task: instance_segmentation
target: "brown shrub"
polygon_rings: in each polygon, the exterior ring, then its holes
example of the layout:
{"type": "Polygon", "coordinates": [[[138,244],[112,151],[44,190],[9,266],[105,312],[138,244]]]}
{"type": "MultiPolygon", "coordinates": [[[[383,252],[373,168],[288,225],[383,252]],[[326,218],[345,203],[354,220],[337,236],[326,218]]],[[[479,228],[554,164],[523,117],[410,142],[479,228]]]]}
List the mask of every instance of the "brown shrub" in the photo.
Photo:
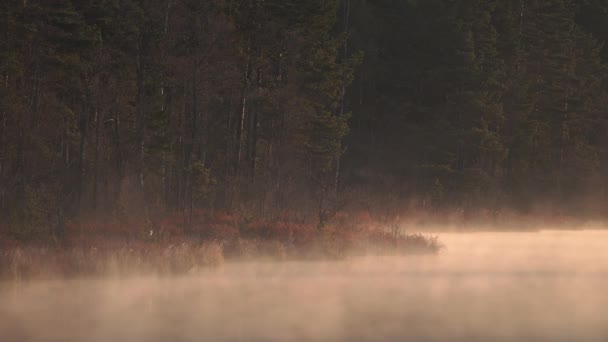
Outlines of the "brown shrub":
{"type": "Polygon", "coordinates": [[[436,238],[417,234],[411,235],[398,234],[372,222],[368,212],[346,213],[337,213],[334,223],[319,230],[316,225],[292,220],[238,220],[225,213],[208,214],[203,212],[197,212],[192,215],[198,219],[186,225],[182,213],[166,216],[151,227],[141,222],[130,226],[120,223],[88,221],[70,222],[65,237],[59,240],[33,241],[24,242],[0,236],[0,277],[15,279],[42,278],[61,276],[94,275],[117,275],[137,273],[189,273],[204,267],[215,267],[221,265],[225,258],[241,259],[270,258],[277,260],[312,258],[343,258],[353,254],[368,253],[380,254],[409,253],[436,253],[441,247],[436,238]]]}

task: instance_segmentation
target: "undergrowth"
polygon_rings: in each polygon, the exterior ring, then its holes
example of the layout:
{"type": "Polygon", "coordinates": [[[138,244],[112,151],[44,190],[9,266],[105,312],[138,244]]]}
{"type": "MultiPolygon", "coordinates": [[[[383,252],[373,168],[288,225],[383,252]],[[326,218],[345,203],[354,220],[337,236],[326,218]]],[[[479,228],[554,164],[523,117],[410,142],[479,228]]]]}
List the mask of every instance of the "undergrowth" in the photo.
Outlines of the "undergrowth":
{"type": "Polygon", "coordinates": [[[258,219],[222,213],[208,213],[198,212],[191,215],[179,215],[167,216],[153,224],[149,222],[139,223],[134,222],[120,223],[97,220],[69,222],[63,235],[27,240],[18,240],[5,232],[0,237],[0,278],[16,279],[49,278],[56,277],[120,275],[141,273],[180,274],[195,272],[203,268],[221,266],[226,259],[246,260],[259,259],[286,260],[319,259],[341,259],[352,255],[371,254],[388,254],[437,253],[442,247],[437,238],[416,234],[405,234],[399,229],[376,223],[366,214],[339,214],[334,221],[321,229],[316,225],[284,217],[270,219],[258,219]]]}

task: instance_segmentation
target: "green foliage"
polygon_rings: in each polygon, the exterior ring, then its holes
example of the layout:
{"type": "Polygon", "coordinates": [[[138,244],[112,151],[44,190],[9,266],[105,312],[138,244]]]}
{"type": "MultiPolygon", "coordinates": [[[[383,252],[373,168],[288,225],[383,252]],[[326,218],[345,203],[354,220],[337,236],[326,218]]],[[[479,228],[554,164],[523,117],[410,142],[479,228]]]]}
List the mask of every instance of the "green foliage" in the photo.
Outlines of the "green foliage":
{"type": "Polygon", "coordinates": [[[204,201],[209,199],[212,194],[213,188],[217,181],[212,177],[211,172],[208,168],[206,168],[202,162],[196,161],[192,166],[192,181],[193,195],[198,202],[204,201]]]}
{"type": "MultiPolygon", "coordinates": [[[[419,196],[425,197],[441,184],[443,198],[457,206],[460,199],[467,198],[481,206],[489,203],[488,196],[501,198],[505,195],[515,203],[552,202],[560,206],[581,196],[597,178],[601,165],[599,156],[605,148],[598,140],[593,128],[606,113],[601,109],[603,85],[606,81],[606,59],[602,57],[607,15],[602,1],[569,2],[560,0],[540,1],[437,1],[403,2],[379,1],[357,4],[356,13],[366,13],[355,18],[356,36],[352,38],[373,58],[373,63],[364,63],[361,73],[366,79],[361,85],[359,103],[353,110],[353,122],[372,122],[371,128],[355,127],[350,150],[362,153],[364,144],[376,144],[380,147],[367,152],[366,158],[374,158],[375,170],[390,170],[398,177],[402,170],[416,170],[417,179],[405,176],[401,178],[418,185],[419,196]],[[367,27],[365,22],[374,22],[375,28],[367,27]],[[367,136],[375,137],[375,141],[366,140],[367,136]]],[[[345,155],[355,166],[359,160],[368,160],[353,153],[345,155]]]]}
{"type": "Polygon", "coordinates": [[[187,0],[9,1],[0,6],[0,215],[24,221],[39,207],[84,216],[129,212],[152,218],[156,209],[251,208],[265,212],[317,207],[324,217],[330,216],[342,190],[388,194],[407,204],[417,198],[438,208],[513,205],[524,207],[546,202],[567,209],[584,197],[601,198],[607,194],[608,156],[606,124],[608,101],[608,6],[604,0],[503,0],[428,0],[424,1],[360,0],[187,0]]]}
{"type": "Polygon", "coordinates": [[[342,154],[342,140],[348,131],[348,127],[347,123],[348,115],[341,116],[337,116],[327,111],[319,111],[311,119],[307,128],[308,141],[304,145],[312,157],[313,165],[317,167],[323,172],[330,171],[334,158],[342,154]]]}

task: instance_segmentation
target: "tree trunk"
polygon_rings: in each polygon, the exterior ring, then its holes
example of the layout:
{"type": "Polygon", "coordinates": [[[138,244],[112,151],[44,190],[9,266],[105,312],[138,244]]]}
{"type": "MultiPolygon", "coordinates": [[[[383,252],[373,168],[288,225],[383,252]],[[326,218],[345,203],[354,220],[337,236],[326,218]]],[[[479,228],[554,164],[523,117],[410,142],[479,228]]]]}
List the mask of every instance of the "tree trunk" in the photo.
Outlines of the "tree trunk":
{"type": "Polygon", "coordinates": [[[85,165],[86,151],[86,143],[88,131],[88,115],[90,98],[89,94],[90,92],[87,85],[86,93],[84,97],[80,114],[79,121],[80,140],[79,144],[78,167],[78,173],[77,177],[78,181],[76,197],[76,213],[80,213],[84,184],[85,165]]]}
{"type": "MultiPolygon", "coordinates": [[[[176,152],[174,144],[171,144],[167,153],[163,158],[163,167],[162,171],[163,183],[163,199],[167,207],[173,207],[175,203],[172,200],[172,193],[173,167],[173,163],[171,157],[176,156],[176,152]]],[[[170,121],[174,119],[172,114],[173,112],[173,87],[165,87],[163,93],[164,97],[165,95],[164,101],[163,110],[168,112],[169,121],[168,126],[171,127],[172,123],[170,121]]]]}
{"type": "Polygon", "coordinates": [[[144,91],[145,71],[143,51],[141,51],[142,47],[140,46],[137,59],[136,78],[136,127],[137,131],[136,136],[137,141],[138,157],[137,171],[140,190],[143,195],[144,185],[145,153],[145,106],[144,91]]]}
{"type": "Polygon", "coordinates": [[[8,195],[8,185],[5,180],[4,174],[5,168],[5,155],[6,137],[5,139],[6,131],[6,109],[3,107],[0,113],[0,177],[0,196],[0,215],[4,214],[7,207],[8,195]]]}
{"type": "Polygon", "coordinates": [[[250,111],[249,118],[249,125],[247,134],[248,138],[247,148],[248,170],[247,172],[251,183],[254,183],[255,179],[256,161],[257,130],[258,124],[258,113],[257,109],[250,111]]]}
{"type": "MultiPolygon", "coordinates": [[[[335,157],[334,165],[335,171],[332,190],[333,190],[333,194],[337,196],[339,189],[340,178],[341,156],[341,150],[335,157]]],[[[344,7],[344,21],[345,19],[344,33],[348,35],[349,28],[350,6],[350,0],[345,0],[344,7]]],[[[344,79],[341,92],[341,100],[340,109],[338,115],[340,117],[344,115],[345,108],[346,94],[346,83],[344,79]]],[[[346,37],[344,42],[343,53],[343,62],[347,61],[348,55],[348,37],[346,37]]]]}
{"type": "Polygon", "coordinates": [[[177,125],[179,131],[176,138],[176,155],[175,162],[176,166],[175,169],[177,190],[175,199],[177,208],[181,210],[185,208],[186,200],[185,190],[186,184],[184,179],[185,175],[184,171],[185,165],[186,148],[185,137],[186,108],[187,88],[187,80],[184,78],[182,102],[182,106],[180,112],[177,125]]]}
{"type": "Polygon", "coordinates": [[[245,122],[248,106],[248,100],[250,83],[251,63],[251,59],[250,48],[249,48],[243,81],[241,96],[241,105],[240,118],[239,122],[237,126],[236,139],[236,143],[237,149],[236,154],[235,173],[237,181],[237,184],[240,183],[240,175],[244,135],[245,122]]]}
{"type": "Polygon", "coordinates": [[[257,74],[257,100],[256,106],[253,107],[249,115],[248,140],[247,144],[248,170],[249,181],[253,184],[255,181],[257,141],[257,134],[259,122],[258,118],[260,109],[260,103],[262,95],[262,84],[263,80],[262,75],[262,67],[263,51],[261,51],[257,74]]]}
{"type": "Polygon", "coordinates": [[[519,35],[521,38],[523,31],[524,16],[525,8],[525,0],[520,0],[520,12],[519,31],[519,35]]]}
{"type": "Polygon", "coordinates": [[[95,148],[94,153],[93,178],[92,203],[92,207],[95,212],[97,209],[98,196],[98,192],[99,156],[100,145],[99,130],[100,121],[98,108],[96,108],[94,113],[95,131],[95,148]]]}
{"type": "Polygon", "coordinates": [[[7,111],[5,107],[8,101],[6,101],[1,105],[0,112],[0,182],[2,181],[5,167],[4,163],[5,161],[5,147],[7,143],[5,138],[6,134],[7,116],[7,111]]]}
{"type": "Polygon", "coordinates": [[[122,183],[124,176],[124,165],[122,153],[122,145],[120,133],[120,116],[117,112],[113,120],[112,135],[113,155],[115,171],[117,179],[114,183],[113,191],[112,196],[112,206],[116,209],[119,202],[119,198],[121,190],[122,183]]]}
{"type": "Polygon", "coordinates": [[[198,118],[199,114],[198,103],[198,85],[197,81],[198,67],[198,63],[195,56],[193,67],[192,91],[191,134],[190,141],[188,142],[185,157],[185,169],[187,173],[186,179],[188,179],[187,184],[189,184],[188,191],[188,197],[190,213],[189,224],[193,223],[192,222],[193,198],[193,181],[192,156],[197,143],[198,129],[198,118]]]}

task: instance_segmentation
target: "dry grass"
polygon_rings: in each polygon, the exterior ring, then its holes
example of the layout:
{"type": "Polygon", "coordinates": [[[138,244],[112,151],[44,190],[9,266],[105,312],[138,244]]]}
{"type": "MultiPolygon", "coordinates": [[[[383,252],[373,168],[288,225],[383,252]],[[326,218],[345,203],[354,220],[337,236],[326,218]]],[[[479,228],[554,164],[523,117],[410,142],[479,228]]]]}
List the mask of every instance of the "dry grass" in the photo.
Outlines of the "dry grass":
{"type": "Polygon", "coordinates": [[[175,274],[191,273],[207,267],[216,267],[222,265],[225,259],[256,259],[263,258],[277,260],[322,258],[327,259],[340,259],[354,254],[437,253],[442,247],[435,237],[429,237],[418,234],[401,234],[374,223],[368,215],[356,214],[351,221],[344,213],[333,224],[321,229],[312,224],[291,221],[287,219],[280,221],[241,219],[225,214],[215,214],[211,216],[199,215],[195,223],[185,224],[181,218],[166,218],[154,227],[133,225],[128,226],[95,222],[72,222],[63,239],[40,239],[36,241],[19,241],[0,236],[0,278],[23,279],[60,277],[121,275],[142,273],[175,274]]]}
{"type": "Polygon", "coordinates": [[[90,276],[111,276],[143,273],[176,274],[190,273],[204,267],[213,267],[220,266],[224,261],[223,246],[217,242],[207,242],[200,244],[190,244],[184,243],[175,245],[112,243],[96,242],[97,247],[89,246],[84,247],[78,246],[67,247],[63,246],[25,245],[3,250],[0,254],[0,278],[8,278],[17,280],[28,279],[41,279],[59,277],[90,276]]]}

